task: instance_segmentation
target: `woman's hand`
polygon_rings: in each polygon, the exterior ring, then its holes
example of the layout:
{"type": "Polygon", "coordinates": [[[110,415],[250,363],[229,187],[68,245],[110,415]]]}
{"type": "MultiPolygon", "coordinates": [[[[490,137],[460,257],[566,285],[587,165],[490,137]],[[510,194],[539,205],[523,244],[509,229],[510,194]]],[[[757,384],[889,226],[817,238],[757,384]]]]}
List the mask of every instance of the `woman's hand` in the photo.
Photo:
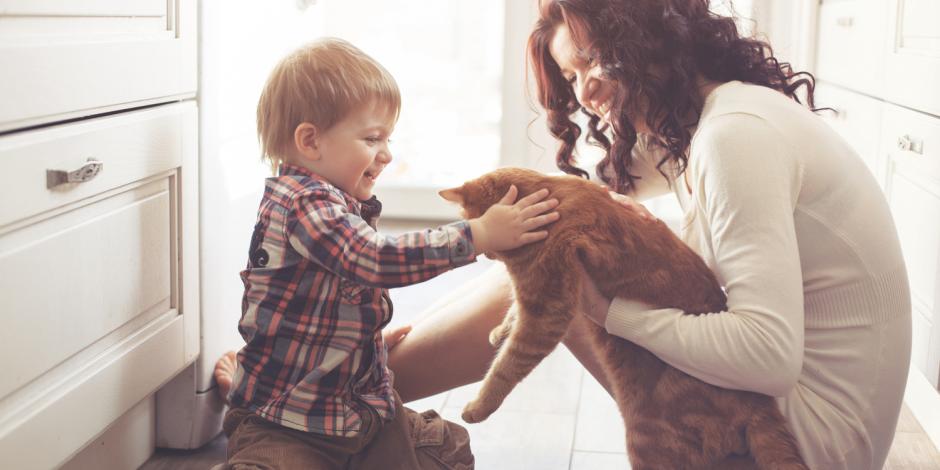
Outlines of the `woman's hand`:
{"type": "Polygon", "coordinates": [[[542,240],[549,236],[546,230],[535,231],[539,228],[558,220],[560,216],[558,212],[546,212],[558,206],[558,199],[543,200],[550,194],[547,189],[538,190],[514,203],[519,191],[513,184],[500,201],[492,206],[480,217],[469,221],[477,254],[515,249],[526,244],[542,240]]]}
{"type": "Polygon", "coordinates": [[[608,313],[612,300],[606,297],[600,292],[595,283],[582,267],[581,269],[582,281],[582,293],[580,301],[580,311],[595,323],[602,327],[605,326],[608,313]]]}
{"type": "MultiPolygon", "coordinates": [[[[608,190],[609,194],[611,198],[625,208],[647,219],[655,220],[656,218],[645,206],[628,196],[612,191],[608,190]]],[[[605,189],[608,188],[604,185],[605,189]]]]}
{"type": "Polygon", "coordinates": [[[402,326],[383,330],[382,334],[384,342],[385,342],[387,351],[391,351],[412,329],[412,325],[404,325],[402,326]]]}

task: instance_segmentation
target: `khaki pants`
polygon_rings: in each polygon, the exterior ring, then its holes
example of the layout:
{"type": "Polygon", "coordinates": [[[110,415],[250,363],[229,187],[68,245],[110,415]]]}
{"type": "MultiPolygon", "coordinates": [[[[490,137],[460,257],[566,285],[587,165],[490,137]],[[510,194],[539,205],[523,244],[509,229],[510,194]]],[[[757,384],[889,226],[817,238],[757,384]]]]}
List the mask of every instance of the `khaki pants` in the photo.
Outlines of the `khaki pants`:
{"type": "Polygon", "coordinates": [[[274,424],[242,408],[231,409],[225,416],[223,428],[228,437],[227,468],[234,470],[291,470],[296,469],[327,470],[470,470],[474,468],[474,458],[470,449],[468,432],[460,425],[444,420],[432,409],[421,414],[403,407],[396,393],[396,417],[391,423],[383,423],[375,413],[363,416],[363,432],[355,437],[335,437],[299,431],[274,424]]]}

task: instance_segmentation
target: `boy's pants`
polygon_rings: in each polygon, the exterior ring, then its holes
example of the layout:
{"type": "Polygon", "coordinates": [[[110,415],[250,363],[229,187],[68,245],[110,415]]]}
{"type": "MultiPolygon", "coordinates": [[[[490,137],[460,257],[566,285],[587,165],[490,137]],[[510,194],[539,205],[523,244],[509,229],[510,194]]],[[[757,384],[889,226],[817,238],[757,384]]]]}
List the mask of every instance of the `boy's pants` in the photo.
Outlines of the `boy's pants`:
{"type": "Polygon", "coordinates": [[[396,393],[396,414],[393,422],[385,423],[373,412],[363,415],[363,432],[354,437],[335,437],[299,431],[271,423],[243,408],[232,409],[225,416],[223,428],[228,438],[227,464],[230,470],[291,470],[296,469],[325,470],[429,470],[470,470],[474,468],[474,458],[470,449],[468,432],[460,425],[444,420],[433,410],[419,413],[404,407],[396,393]]]}

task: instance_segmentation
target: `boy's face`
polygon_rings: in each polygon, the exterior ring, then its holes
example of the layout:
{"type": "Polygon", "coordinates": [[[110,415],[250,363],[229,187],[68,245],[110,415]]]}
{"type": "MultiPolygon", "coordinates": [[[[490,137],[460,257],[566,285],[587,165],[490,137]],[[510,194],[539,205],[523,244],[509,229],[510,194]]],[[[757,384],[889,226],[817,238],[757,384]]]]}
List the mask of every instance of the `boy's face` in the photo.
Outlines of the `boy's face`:
{"type": "Polygon", "coordinates": [[[370,199],[376,179],[392,158],[389,148],[389,138],[394,129],[396,118],[395,110],[381,103],[373,102],[351,112],[342,120],[326,131],[320,134],[317,140],[318,160],[309,163],[311,169],[331,183],[361,201],[370,199]]]}

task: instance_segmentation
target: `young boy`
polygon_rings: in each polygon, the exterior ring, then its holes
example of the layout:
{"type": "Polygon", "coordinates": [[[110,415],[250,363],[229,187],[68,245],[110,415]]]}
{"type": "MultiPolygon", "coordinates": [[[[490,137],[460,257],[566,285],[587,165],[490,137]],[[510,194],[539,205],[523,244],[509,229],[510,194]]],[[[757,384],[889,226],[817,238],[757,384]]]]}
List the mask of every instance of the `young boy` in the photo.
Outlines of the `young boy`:
{"type": "Polygon", "coordinates": [[[228,462],[230,468],[381,469],[473,468],[466,430],[431,411],[420,414],[402,407],[386,365],[387,351],[380,329],[391,320],[392,306],[386,289],[417,283],[474,260],[478,253],[511,249],[546,237],[545,231],[532,231],[557,219],[555,199],[544,201],[546,190],[514,202],[516,189],[480,218],[392,238],[375,232],[375,221],[382,207],[372,195],[373,183],[392,158],[387,144],[399,114],[400,94],[394,79],[379,64],[346,41],[326,38],[303,47],[284,58],[271,73],[258,103],[257,122],[263,156],[278,173],[267,181],[249,251],[248,266],[241,274],[245,289],[239,330],[247,344],[239,351],[223,429],[229,437],[228,462]]]}

